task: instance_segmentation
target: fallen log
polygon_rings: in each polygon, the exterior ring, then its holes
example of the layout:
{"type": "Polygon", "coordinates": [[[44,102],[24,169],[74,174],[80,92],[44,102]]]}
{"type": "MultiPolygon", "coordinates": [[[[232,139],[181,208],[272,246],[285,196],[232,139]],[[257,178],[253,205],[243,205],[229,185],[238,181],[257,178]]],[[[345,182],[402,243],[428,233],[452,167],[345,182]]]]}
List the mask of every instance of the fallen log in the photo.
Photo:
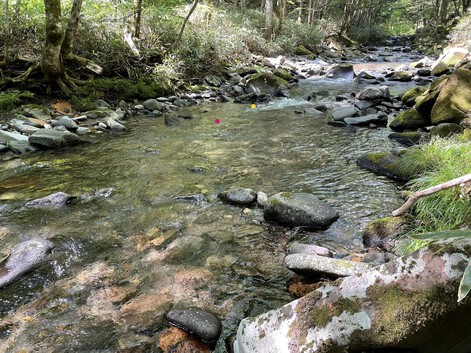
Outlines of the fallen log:
{"type": "Polygon", "coordinates": [[[394,217],[403,215],[414,203],[421,198],[452,187],[471,182],[471,174],[467,174],[465,175],[451,180],[420,191],[416,192],[410,196],[407,200],[401,207],[397,209],[392,212],[392,216],[394,217]]]}

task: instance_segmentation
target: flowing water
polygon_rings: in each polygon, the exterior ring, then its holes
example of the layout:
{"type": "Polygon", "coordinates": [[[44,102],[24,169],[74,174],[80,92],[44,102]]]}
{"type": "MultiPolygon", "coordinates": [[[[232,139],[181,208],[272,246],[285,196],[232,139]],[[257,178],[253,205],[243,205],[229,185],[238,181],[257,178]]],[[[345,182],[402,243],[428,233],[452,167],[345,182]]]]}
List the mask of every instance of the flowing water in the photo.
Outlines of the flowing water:
{"type": "Polygon", "coordinates": [[[156,333],[168,327],[161,315],[170,308],[200,307],[216,313],[223,320],[224,332],[216,351],[225,352],[225,338],[233,334],[240,319],[283,305],[293,299],[286,290],[290,272],[283,267],[283,260],[287,243],[294,240],[323,245],[339,253],[362,250],[361,234],[368,221],[385,216],[401,203],[396,184],[358,168],[354,160],[364,153],[395,148],[386,129],[340,128],[327,125],[325,116],[313,118],[296,112],[310,106],[301,97],[314,90],[327,90],[334,94],[348,93],[362,88],[352,83],[305,80],[292,90],[293,97],[252,108],[248,105],[214,103],[198,105],[187,110],[194,118],[176,127],[166,127],[162,118],[135,117],[127,121],[128,131],[124,135],[101,136],[87,144],[60,151],[39,153],[5,161],[0,164],[0,258],[7,254],[14,244],[32,237],[48,238],[57,245],[46,264],[16,283],[0,291],[0,352],[112,352],[143,343],[155,348],[156,333]],[[326,231],[298,233],[264,224],[261,209],[246,209],[221,203],[213,195],[233,187],[247,187],[270,194],[283,191],[312,193],[330,203],[340,214],[340,219],[326,231]],[[92,195],[103,188],[113,188],[111,195],[97,195],[61,210],[36,210],[23,207],[25,201],[61,191],[74,195],[92,195]],[[207,196],[182,199],[177,196],[206,194],[207,196]]]}

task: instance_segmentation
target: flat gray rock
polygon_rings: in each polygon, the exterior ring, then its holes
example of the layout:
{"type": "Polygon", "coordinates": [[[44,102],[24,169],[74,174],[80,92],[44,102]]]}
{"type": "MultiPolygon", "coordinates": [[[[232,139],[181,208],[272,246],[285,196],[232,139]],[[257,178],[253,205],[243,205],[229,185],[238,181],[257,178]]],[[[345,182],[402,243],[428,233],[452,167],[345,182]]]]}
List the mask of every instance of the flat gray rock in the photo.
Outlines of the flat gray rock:
{"type": "Polygon", "coordinates": [[[358,113],[359,111],[360,110],[353,105],[349,105],[351,106],[344,106],[336,108],[332,111],[332,116],[335,121],[342,120],[346,118],[351,117],[358,113]]]}
{"type": "Polygon", "coordinates": [[[338,218],[339,214],[329,205],[325,202],[320,200],[314,195],[305,193],[293,193],[283,192],[272,196],[268,200],[267,205],[264,210],[264,217],[266,221],[274,222],[289,227],[304,227],[310,229],[321,229],[326,228],[338,218]]]}
{"type": "Polygon", "coordinates": [[[347,125],[360,126],[367,126],[370,124],[381,124],[386,122],[382,121],[377,114],[370,114],[368,115],[359,117],[355,117],[345,118],[344,121],[347,125]]]}
{"type": "Polygon", "coordinates": [[[216,343],[221,333],[222,329],[221,321],[214,315],[206,311],[195,309],[188,309],[186,310],[171,310],[165,314],[165,318],[173,325],[198,337],[203,341],[209,343],[216,343]]]}
{"type": "Polygon", "coordinates": [[[218,197],[225,202],[238,205],[249,205],[254,203],[257,199],[257,195],[252,189],[244,188],[237,188],[239,189],[234,189],[223,192],[218,194],[218,197]]]}
{"type": "Polygon", "coordinates": [[[78,127],[77,123],[71,118],[67,116],[62,116],[62,117],[58,119],[58,123],[66,128],[66,129],[75,131],[78,127]]]}
{"type": "Polygon", "coordinates": [[[346,260],[329,258],[324,256],[320,256],[312,254],[290,254],[285,257],[285,266],[292,271],[299,274],[306,275],[325,276],[337,278],[350,276],[361,273],[364,271],[371,270],[372,267],[368,264],[346,260]]]}
{"type": "Polygon", "coordinates": [[[79,142],[79,137],[75,134],[68,132],[49,129],[41,129],[34,133],[29,137],[29,141],[32,145],[37,146],[43,148],[56,148],[74,144],[79,142]]]}
{"type": "Polygon", "coordinates": [[[42,239],[33,239],[15,245],[7,258],[0,263],[0,288],[3,288],[14,282],[24,275],[40,265],[45,257],[50,253],[54,246],[52,242],[42,239]]]}
{"type": "Polygon", "coordinates": [[[11,141],[28,141],[28,136],[26,136],[16,132],[11,132],[0,130],[0,143],[7,143],[11,141]]]}
{"type": "Polygon", "coordinates": [[[302,254],[315,255],[327,257],[333,258],[333,252],[326,248],[321,246],[310,244],[305,244],[294,242],[289,246],[288,251],[289,254],[302,254]]]}
{"type": "Polygon", "coordinates": [[[66,193],[62,192],[58,192],[48,196],[38,199],[30,201],[25,204],[26,207],[35,208],[49,208],[58,209],[74,203],[77,198],[66,193]]]}

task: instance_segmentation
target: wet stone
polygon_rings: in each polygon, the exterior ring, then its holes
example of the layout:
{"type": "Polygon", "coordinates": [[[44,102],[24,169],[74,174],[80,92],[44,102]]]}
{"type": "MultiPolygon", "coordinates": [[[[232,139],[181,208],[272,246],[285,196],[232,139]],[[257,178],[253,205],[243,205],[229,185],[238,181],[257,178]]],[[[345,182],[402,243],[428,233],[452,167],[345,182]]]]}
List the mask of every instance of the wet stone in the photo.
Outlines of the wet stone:
{"type": "Polygon", "coordinates": [[[244,188],[240,188],[236,189],[230,190],[218,194],[218,197],[225,202],[238,205],[249,205],[254,203],[257,199],[257,195],[252,189],[244,188]]]}
{"type": "Polygon", "coordinates": [[[52,242],[42,239],[33,239],[15,245],[7,258],[0,263],[0,288],[5,287],[17,280],[22,276],[40,265],[43,260],[50,252],[54,246],[52,242]]]}
{"type": "Polygon", "coordinates": [[[64,207],[71,204],[75,203],[77,198],[66,193],[62,192],[58,192],[48,196],[38,199],[30,201],[25,204],[26,207],[35,208],[49,208],[56,209],[64,207]]]}
{"type": "Polygon", "coordinates": [[[198,337],[203,341],[209,343],[216,343],[222,331],[222,325],[219,318],[209,312],[197,309],[189,309],[185,310],[170,310],[165,314],[165,318],[173,325],[198,337]]]}

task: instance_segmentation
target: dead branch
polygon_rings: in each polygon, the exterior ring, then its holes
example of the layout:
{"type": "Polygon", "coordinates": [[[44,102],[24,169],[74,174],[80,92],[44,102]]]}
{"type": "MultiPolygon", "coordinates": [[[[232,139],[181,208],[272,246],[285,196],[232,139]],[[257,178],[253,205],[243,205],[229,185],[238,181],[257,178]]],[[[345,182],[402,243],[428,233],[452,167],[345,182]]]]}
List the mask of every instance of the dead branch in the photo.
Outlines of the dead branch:
{"type": "Polygon", "coordinates": [[[421,198],[435,193],[439,191],[447,189],[461,184],[471,182],[471,174],[467,174],[460,177],[437,185],[414,193],[408,199],[401,207],[393,211],[392,214],[394,217],[403,215],[417,200],[421,198]]]}

